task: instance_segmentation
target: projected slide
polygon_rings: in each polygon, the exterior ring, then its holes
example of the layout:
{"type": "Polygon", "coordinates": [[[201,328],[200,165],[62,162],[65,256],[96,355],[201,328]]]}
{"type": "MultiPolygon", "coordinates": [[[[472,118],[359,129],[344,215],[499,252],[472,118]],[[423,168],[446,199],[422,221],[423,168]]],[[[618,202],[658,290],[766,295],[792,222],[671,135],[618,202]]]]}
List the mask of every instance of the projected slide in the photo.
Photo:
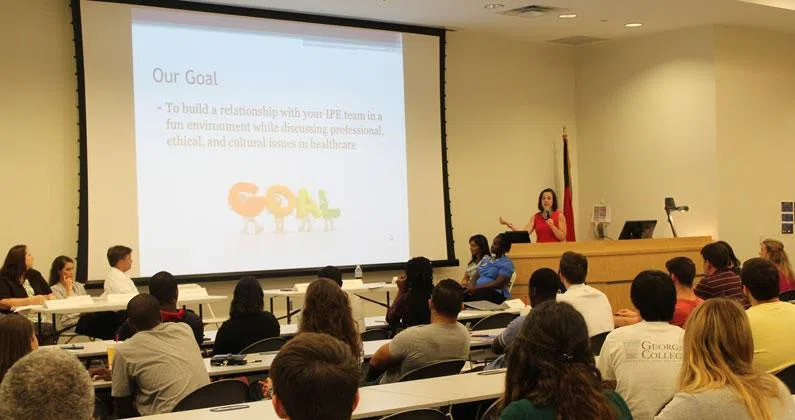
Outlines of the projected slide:
{"type": "Polygon", "coordinates": [[[319,29],[318,25],[283,22],[269,30],[259,28],[200,25],[155,19],[132,13],[132,46],[135,158],[137,176],[138,236],[137,260],[142,276],[166,269],[179,274],[211,273],[405,261],[409,256],[409,240],[403,50],[401,34],[359,29],[356,36],[319,29]]]}

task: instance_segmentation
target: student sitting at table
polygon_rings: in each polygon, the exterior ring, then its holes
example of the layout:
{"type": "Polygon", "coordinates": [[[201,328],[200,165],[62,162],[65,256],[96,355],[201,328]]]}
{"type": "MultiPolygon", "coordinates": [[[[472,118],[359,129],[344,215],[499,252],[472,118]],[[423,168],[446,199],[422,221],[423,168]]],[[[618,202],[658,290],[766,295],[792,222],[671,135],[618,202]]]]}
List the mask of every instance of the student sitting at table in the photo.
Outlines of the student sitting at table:
{"type": "Polygon", "coordinates": [[[89,374],[76,357],[60,349],[43,349],[31,353],[19,360],[9,371],[0,387],[0,418],[19,420],[91,420],[94,409],[94,389],[89,374]]]}
{"type": "Polygon", "coordinates": [[[132,249],[122,245],[117,245],[109,248],[107,252],[107,258],[110,268],[107,276],[103,284],[103,292],[102,296],[106,296],[109,294],[137,294],[138,290],[134,283],[127,273],[131,269],[133,261],[132,258],[132,249]]]}
{"type": "Polygon", "coordinates": [[[360,370],[357,359],[347,344],[326,334],[306,332],[298,335],[287,343],[280,351],[271,364],[270,375],[273,408],[280,419],[307,420],[324,419],[333,420],[350,419],[353,411],[359,403],[358,383],[360,370]]]}
{"type": "Polygon", "coordinates": [[[470,279],[467,289],[466,301],[474,301],[485,300],[497,304],[501,304],[511,296],[509,290],[511,278],[515,271],[514,266],[510,258],[506,254],[511,250],[511,242],[507,235],[501,233],[494,238],[492,243],[491,250],[493,257],[477,267],[477,271],[470,279]]]}
{"type": "MultiPolygon", "coordinates": [[[[356,321],[357,329],[360,333],[366,330],[363,303],[363,299],[354,293],[348,292],[346,291],[350,304],[354,321],[356,321]]],[[[339,287],[343,287],[342,273],[336,266],[326,266],[319,271],[317,275],[318,278],[325,278],[334,281],[339,287]]]]}
{"type": "Polygon", "coordinates": [[[416,257],[409,260],[405,266],[405,274],[396,281],[398,293],[386,314],[386,321],[394,332],[413,326],[428,324],[430,320],[430,310],[427,303],[433,288],[433,268],[430,261],[424,257],[416,257]]]}
{"type": "Polygon", "coordinates": [[[319,279],[312,282],[307,289],[299,330],[299,334],[306,332],[325,333],[346,343],[350,348],[351,352],[359,359],[363,357],[361,337],[353,319],[349,301],[346,293],[333,281],[326,279],[319,279]]]}
{"type": "Polygon", "coordinates": [[[441,281],[434,287],[429,304],[431,312],[431,324],[415,326],[402,331],[389,342],[378,349],[370,361],[371,367],[388,370],[381,379],[382,384],[395,382],[404,374],[438,361],[453,359],[468,359],[470,344],[469,330],[456,320],[463,307],[461,289],[459,283],[451,279],[446,279],[441,281]]]}
{"type": "MultiPolygon", "coordinates": [[[[152,276],[148,285],[150,294],[158,300],[160,306],[161,322],[181,322],[190,326],[198,345],[202,345],[204,328],[201,318],[196,313],[188,309],[178,309],[177,304],[179,291],[177,282],[173,275],[165,271],[161,271],[152,276]]],[[[135,332],[129,322],[124,322],[117,333],[117,340],[122,341],[132,336],[135,332]]]]}
{"type": "Polygon", "coordinates": [[[152,295],[140,294],[131,299],[126,307],[131,325],[137,332],[133,337],[117,345],[115,357],[112,362],[112,387],[111,394],[114,400],[117,415],[122,418],[171,412],[178,402],[197,389],[210,383],[209,377],[199,348],[190,327],[183,323],[161,323],[159,302],[152,295]]]}
{"type": "Polygon", "coordinates": [[[567,251],[562,254],[559,264],[559,271],[563,284],[566,288],[566,292],[557,296],[557,301],[569,303],[582,314],[586,322],[591,337],[614,330],[613,312],[610,302],[603,292],[586,284],[588,265],[587,259],[583,254],[567,251]]]}
{"type": "MultiPolygon", "coordinates": [[[[40,272],[33,268],[34,259],[27,245],[15,245],[9,251],[0,270],[0,303],[12,308],[29,305],[39,305],[50,299],[54,299],[52,292],[40,272]]],[[[53,324],[43,322],[37,325],[38,340],[44,344],[53,344],[58,340],[53,324]]],[[[36,322],[39,317],[35,314],[29,314],[29,320],[36,322]]],[[[10,309],[5,313],[11,313],[10,309]]]]}
{"type": "Polygon", "coordinates": [[[633,419],[630,411],[621,396],[614,391],[603,389],[600,374],[596,367],[586,323],[582,315],[568,303],[548,301],[533,308],[508,353],[505,389],[502,399],[501,420],[536,419],[540,420],[569,419],[618,420],[633,419]]]}
{"type": "Polygon", "coordinates": [[[38,349],[38,341],[34,332],[33,324],[26,318],[17,314],[6,315],[0,318],[0,382],[2,382],[5,375],[14,363],[27,354],[38,349]]]}
{"type": "Polygon", "coordinates": [[[213,350],[213,354],[237,354],[246,347],[256,342],[269,338],[280,336],[280,325],[274,315],[264,310],[264,295],[263,290],[258,281],[252,277],[243,277],[235,287],[229,313],[230,319],[224,322],[217,332],[213,350]]]}
{"type": "MultiPolygon", "coordinates": [[[[49,280],[49,285],[56,299],[64,299],[75,296],[82,296],[87,295],[84,285],[74,280],[74,273],[75,267],[74,260],[70,257],[61,255],[55,258],[51,265],[49,280]]],[[[78,323],[81,314],[77,313],[73,314],[58,315],[58,324],[61,329],[69,327],[78,323]]]]}

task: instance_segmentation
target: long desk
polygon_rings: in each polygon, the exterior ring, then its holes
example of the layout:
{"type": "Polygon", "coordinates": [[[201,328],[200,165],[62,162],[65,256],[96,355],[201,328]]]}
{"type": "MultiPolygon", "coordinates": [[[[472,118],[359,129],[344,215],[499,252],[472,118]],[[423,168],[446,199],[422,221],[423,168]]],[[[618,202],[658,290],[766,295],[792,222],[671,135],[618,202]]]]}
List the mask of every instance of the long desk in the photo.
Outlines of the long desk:
{"type": "Polygon", "coordinates": [[[700,250],[703,246],[713,241],[711,237],[685,237],[653,239],[590,241],[558,243],[514,244],[509,255],[513,262],[518,276],[512,292],[515,297],[527,296],[528,292],[528,279],[535,270],[545,267],[558,270],[560,256],[568,250],[584,254],[588,259],[588,284],[604,292],[607,296],[614,310],[633,307],[629,293],[631,282],[638,273],[644,270],[655,269],[665,271],[665,262],[673,257],[684,256],[693,260],[696,264],[698,275],[703,274],[701,261],[700,250]]]}
{"type": "MultiPolygon", "coordinates": [[[[274,298],[285,298],[286,304],[286,314],[288,325],[291,321],[293,316],[297,311],[293,310],[292,300],[296,298],[305,297],[306,291],[300,291],[290,288],[285,289],[263,289],[264,297],[269,299],[270,307],[270,312],[274,314],[274,298]]],[[[377,282],[379,283],[367,283],[357,286],[348,286],[344,285],[342,289],[347,292],[356,294],[380,291],[387,293],[385,302],[380,302],[361,296],[361,298],[388,308],[390,301],[390,293],[398,290],[397,285],[392,283],[377,282]]]]}
{"type": "MultiPolygon", "coordinates": [[[[500,398],[504,390],[505,372],[501,370],[491,374],[471,373],[400,383],[373,386],[360,388],[360,402],[353,414],[352,419],[376,417],[407,410],[423,408],[445,407],[454,404],[500,398]]],[[[270,400],[261,401],[220,408],[203,409],[158,415],[148,418],[167,420],[214,420],[253,419],[274,420],[278,419],[270,400]],[[237,409],[228,409],[233,407],[240,407],[237,409]]]]}

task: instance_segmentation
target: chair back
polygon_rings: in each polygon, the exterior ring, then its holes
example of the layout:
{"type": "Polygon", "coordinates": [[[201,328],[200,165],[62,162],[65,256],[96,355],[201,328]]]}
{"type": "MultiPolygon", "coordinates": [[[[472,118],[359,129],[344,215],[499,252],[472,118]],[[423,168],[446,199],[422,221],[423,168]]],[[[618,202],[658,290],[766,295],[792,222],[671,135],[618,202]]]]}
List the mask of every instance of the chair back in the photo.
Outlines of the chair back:
{"type": "Polygon", "coordinates": [[[282,337],[272,337],[270,338],[264,339],[256,342],[248,346],[241,350],[240,354],[247,354],[269,352],[278,351],[288,341],[282,337]]]}
{"type": "Polygon", "coordinates": [[[390,338],[391,331],[388,329],[372,329],[362,332],[361,335],[362,341],[369,341],[386,340],[390,338]]]}
{"type": "Polygon", "coordinates": [[[514,271],[511,276],[509,281],[507,289],[509,293],[510,294],[514,285],[516,281],[517,277],[516,271],[514,271]]]}
{"type": "Polygon", "coordinates": [[[610,331],[598,334],[590,338],[590,342],[592,350],[594,355],[599,355],[602,347],[606,338],[610,331]]]}
{"type": "Polygon", "coordinates": [[[106,405],[102,400],[95,396],[94,403],[93,420],[109,420],[109,412],[106,405]]]}
{"type": "Polygon", "coordinates": [[[398,382],[403,382],[424,379],[446,376],[459,374],[466,361],[459,359],[452,359],[436,362],[428,365],[408,372],[399,378],[398,382]]]}
{"type": "Polygon", "coordinates": [[[471,331],[477,331],[501,328],[505,328],[512,321],[518,316],[518,314],[506,312],[501,312],[486,317],[481,320],[477,322],[472,326],[471,331]]]}
{"type": "Polygon", "coordinates": [[[497,420],[499,416],[498,409],[502,399],[498,399],[492,403],[485,411],[480,418],[480,420],[497,420]]]}
{"type": "Polygon", "coordinates": [[[249,401],[249,392],[248,387],[243,381],[232,379],[215,381],[194,391],[180,401],[173,410],[175,412],[244,403],[249,401]]]}
{"type": "Polygon", "coordinates": [[[795,301],[795,290],[789,290],[791,291],[787,291],[780,294],[779,299],[782,301],[795,301]]]}
{"type": "Polygon", "coordinates": [[[436,409],[415,409],[394,414],[381,418],[381,420],[451,420],[450,416],[436,409]]]}
{"type": "Polygon", "coordinates": [[[795,365],[791,365],[775,374],[775,376],[787,385],[789,389],[791,394],[795,394],[795,365]]]}

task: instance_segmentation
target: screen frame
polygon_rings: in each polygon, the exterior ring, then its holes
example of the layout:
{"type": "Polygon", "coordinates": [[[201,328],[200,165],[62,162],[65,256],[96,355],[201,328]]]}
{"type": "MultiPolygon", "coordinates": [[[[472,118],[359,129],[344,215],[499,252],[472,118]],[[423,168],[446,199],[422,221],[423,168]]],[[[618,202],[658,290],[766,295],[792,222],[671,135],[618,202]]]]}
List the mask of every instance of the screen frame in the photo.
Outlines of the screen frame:
{"type": "MultiPolygon", "coordinates": [[[[434,267],[451,267],[461,265],[455,255],[451,208],[447,151],[445,78],[446,62],[446,30],[441,28],[322,15],[206,3],[197,3],[179,0],[84,0],[105,3],[114,3],[237,16],[272,19],[409,33],[434,36],[438,37],[439,47],[441,161],[447,259],[431,261],[434,267]]],[[[70,0],[74,41],[77,83],[79,127],[79,166],[78,247],[76,267],[76,280],[85,283],[93,279],[88,279],[88,228],[89,224],[87,142],[85,75],[80,0],[70,0]]],[[[232,280],[244,276],[254,276],[258,278],[294,277],[315,274],[321,267],[180,275],[175,276],[179,282],[191,282],[195,283],[232,280]]],[[[405,263],[362,264],[363,269],[370,272],[402,270],[405,263]]],[[[339,266],[343,272],[354,272],[355,266],[339,266]]],[[[133,279],[136,284],[146,284],[147,276],[133,279]]]]}

